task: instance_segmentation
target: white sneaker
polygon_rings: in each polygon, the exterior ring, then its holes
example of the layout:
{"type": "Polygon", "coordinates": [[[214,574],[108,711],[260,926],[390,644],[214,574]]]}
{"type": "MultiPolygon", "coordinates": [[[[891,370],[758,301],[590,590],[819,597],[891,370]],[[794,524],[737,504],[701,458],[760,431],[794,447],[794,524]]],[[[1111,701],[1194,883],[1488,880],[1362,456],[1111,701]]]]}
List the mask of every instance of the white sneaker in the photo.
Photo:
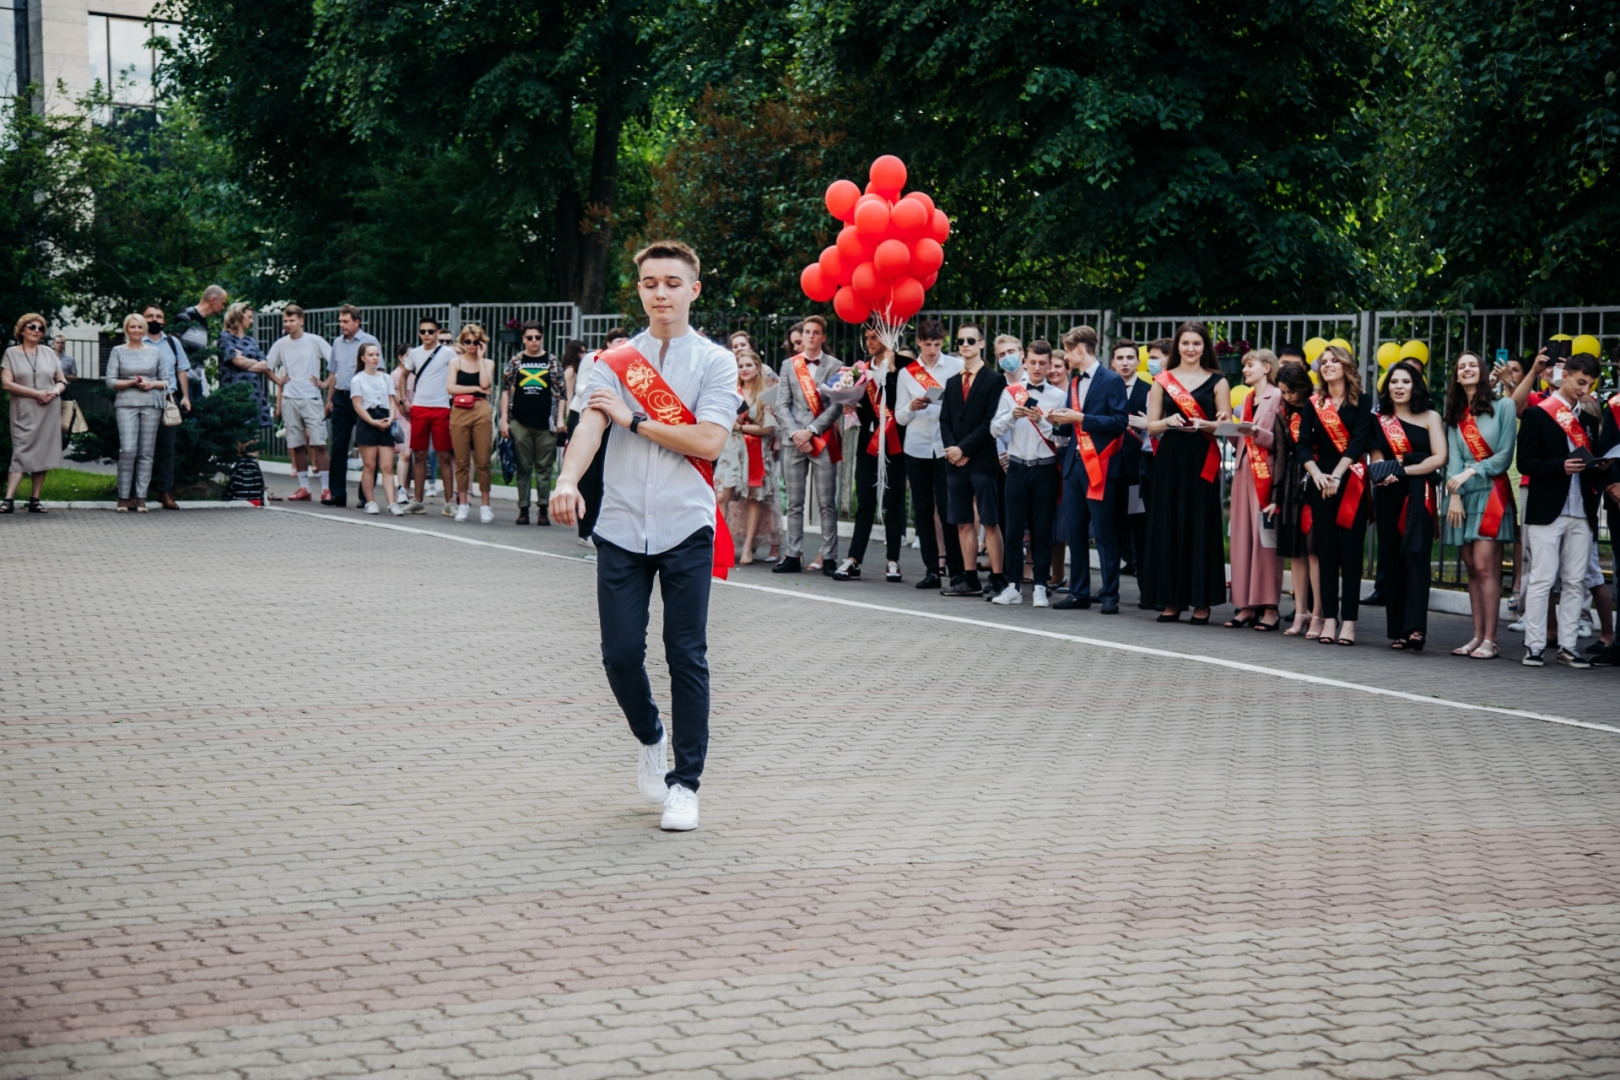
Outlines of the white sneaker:
{"type": "Polygon", "coordinates": [[[699,807],[697,794],[677,782],[669,786],[660,825],[661,829],[668,831],[690,831],[696,829],[699,823],[699,807]]]}
{"type": "Polygon", "coordinates": [[[1050,603],[1048,597],[1047,587],[1043,585],[1035,585],[1033,589],[1033,595],[1032,606],[1036,608],[1050,608],[1050,603]]]}
{"type": "Polygon", "coordinates": [[[379,509],[378,504],[374,501],[370,501],[364,506],[363,511],[366,514],[371,515],[375,515],[379,514],[379,509]]]}
{"type": "Polygon", "coordinates": [[[638,786],[643,797],[649,804],[657,805],[664,804],[669,791],[665,778],[667,772],[666,753],[668,739],[667,730],[655,745],[641,745],[638,757],[638,786]]]}
{"type": "Polygon", "coordinates": [[[1014,605],[1021,604],[1023,599],[1020,587],[1017,583],[1009,583],[1001,592],[992,598],[991,602],[1000,605],[1014,605]]]}
{"type": "Polygon", "coordinates": [[[486,524],[490,523],[494,521],[494,513],[492,507],[485,505],[480,507],[479,518],[480,522],[486,524]]]}
{"type": "Polygon", "coordinates": [[[406,512],[402,504],[398,503],[394,503],[389,506],[389,513],[393,516],[404,516],[406,512]]]}
{"type": "Polygon", "coordinates": [[[406,512],[410,514],[416,515],[425,514],[425,509],[423,503],[415,501],[411,501],[406,504],[406,512]]]}
{"type": "Polygon", "coordinates": [[[1579,621],[1577,634],[1578,638],[1584,638],[1591,637],[1593,633],[1593,625],[1589,615],[1583,614],[1579,621]]]}
{"type": "Polygon", "coordinates": [[[586,547],[593,547],[592,542],[590,538],[581,536],[576,538],[576,542],[579,546],[586,547]]]}
{"type": "Polygon", "coordinates": [[[458,506],[454,513],[454,520],[459,523],[468,521],[470,514],[470,505],[463,503],[458,506]]]}
{"type": "Polygon", "coordinates": [[[1509,625],[1508,630],[1519,633],[1523,633],[1525,629],[1525,621],[1522,617],[1509,625]]]}

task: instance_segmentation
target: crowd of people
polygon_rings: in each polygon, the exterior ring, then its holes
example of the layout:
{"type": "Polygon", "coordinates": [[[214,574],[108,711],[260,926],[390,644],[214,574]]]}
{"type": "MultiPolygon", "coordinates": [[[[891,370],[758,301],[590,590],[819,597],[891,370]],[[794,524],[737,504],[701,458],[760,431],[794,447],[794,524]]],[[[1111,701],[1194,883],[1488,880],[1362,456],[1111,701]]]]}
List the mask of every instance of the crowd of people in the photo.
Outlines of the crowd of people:
{"type": "MultiPolygon", "coordinates": [[[[1605,455],[1620,445],[1620,394],[1600,402],[1598,357],[1585,354],[1492,365],[1471,351],[1452,358],[1446,386],[1430,388],[1423,363],[1398,361],[1369,388],[1349,351],[1330,344],[1309,362],[1298,345],[1243,355],[1240,392],[1222,372],[1208,328],[1189,321],[1171,339],[1111,342],[1104,357],[1096,330],[1077,325],[1054,343],[988,335],[972,321],[947,329],[932,317],[916,324],[913,349],[867,329],[864,358],[849,364],[826,351],[827,323],[812,315],[792,327],[776,371],[746,331],[728,339],[738,368],[736,421],[713,472],[718,503],[747,566],[763,546],[774,573],[820,572],[838,581],[859,580],[881,517],[884,581],[899,583],[908,515],[925,569],[914,587],[1006,605],[1118,613],[1121,575],[1136,578],[1140,605],[1165,621],[1207,625],[1216,607],[1234,607],[1222,625],[1346,647],[1357,643],[1368,529],[1376,531],[1377,587],[1391,649],[1424,650],[1435,545],[1458,548],[1466,570],[1474,633],[1456,655],[1495,659],[1505,556],[1512,550],[1514,629],[1524,632],[1526,664],[1614,664],[1613,602],[1598,562],[1599,512],[1620,520],[1620,472],[1605,455]],[[838,528],[841,475],[853,485],[853,530],[843,556],[838,528]],[[820,532],[814,552],[806,553],[807,511],[813,505],[820,532]],[[1281,615],[1285,568],[1292,572],[1293,615],[1281,615]],[[1581,648],[1596,603],[1598,641],[1581,648]]],[[[247,383],[262,426],[281,424],[298,487],[289,500],[347,506],[350,446],[359,456],[358,507],[367,514],[426,514],[435,472],[443,485],[443,515],[470,521],[476,480],[478,521],[492,523],[491,466],[497,451],[518,492],[516,524],[550,526],[547,505],[556,462],[581,416],[586,378],[601,353],[571,340],[560,358],[548,351],[540,322],[523,324],[520,349],[498,366],[483,327],[469,322],[451,331],[427,317],[389,362],[355,306],[343,306],[332,341],[307,331],[298,305],[281,309],[282,335],[265,348],[254,335],[254,308],[211,286],[170,332],[160,306],[129,314],[104,367],[119,430],[118,512],[146,512],[148,495],[174,510],[174,430],[209,388],[202,361],[209,319],[220,314],[218,384],[247,383]]],[[[22,478],[33,479],[27,512],[48,512],[39,497],[45,473],[61,464],[59,398],[78,371],[40,315],[23,316],[2,364],[14,451],[1,513],[12,513],[22,478]]],[[[602,483],[602,450],[579,482],[587,507],[576,528],[588,548],[602,483]]],[[[605,335],[604,351],[630,337],[618,328],[605,335]]]]}

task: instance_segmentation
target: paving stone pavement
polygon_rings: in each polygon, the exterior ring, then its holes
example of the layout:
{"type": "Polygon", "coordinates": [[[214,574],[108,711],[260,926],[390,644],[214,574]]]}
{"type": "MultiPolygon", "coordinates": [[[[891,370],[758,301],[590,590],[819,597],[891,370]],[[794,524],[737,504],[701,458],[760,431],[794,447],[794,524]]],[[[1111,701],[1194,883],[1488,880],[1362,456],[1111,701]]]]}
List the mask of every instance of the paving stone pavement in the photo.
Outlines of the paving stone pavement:
{"type": "MultiPolygon", "coordinates": [[[[1615,675],[1309,647],[1273,636],[1158,626],[1132,608],[1116,619],[945,600],[904,587],[735,571],[738,587],[716,589],[710,626],[715,721],[699,832],[666,836],[634,792],[634,747],[600,674],[591,569],[565,529],[517,529],[483,526],[419,517],[362,528],[357,513],[244,511],[130,517],[81,510],[5,523],[5,652],[0,677],[0,1077],[721,1077],[1552,1077],[1620,1075],[1620,735],[1274,677],[1264,667],[1615,724],[1615,675]],[[1016,633],[1028,626],[1255,665],[1236,668],[1016,633]],[[908,609],[998,624],[940,623],[908,609]]],[[[1464,627],[1436,616],[1436,644],[1464,627]]],[[[668,699],[654,636],[654,687],[668,699]]]]}

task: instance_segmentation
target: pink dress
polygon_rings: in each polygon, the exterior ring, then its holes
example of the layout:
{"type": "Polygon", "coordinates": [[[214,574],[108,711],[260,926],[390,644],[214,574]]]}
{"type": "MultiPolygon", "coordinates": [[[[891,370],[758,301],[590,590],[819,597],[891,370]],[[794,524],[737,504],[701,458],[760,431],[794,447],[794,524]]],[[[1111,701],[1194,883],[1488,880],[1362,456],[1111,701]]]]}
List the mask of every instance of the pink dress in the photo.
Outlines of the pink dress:
{"type": "MultiPolygon", "coordinates": [[[[1275,546],[1267,547],[1262,543],[1259,503],[1246,440],[1236,439],[1237,452],[1231,492],[1230,524],[1231,598],[1235,608],[1276,607],[1282,590],[1282,564],[1275,546]]],[[[1274,479],[1279,472],[1273,451],[1274,423],[1283,398],[1279,388],[1269,385],[1255,395],[1254,421],[1259,430],[1253,437],[1255,444],[1266,452],[1274,479]]]]}

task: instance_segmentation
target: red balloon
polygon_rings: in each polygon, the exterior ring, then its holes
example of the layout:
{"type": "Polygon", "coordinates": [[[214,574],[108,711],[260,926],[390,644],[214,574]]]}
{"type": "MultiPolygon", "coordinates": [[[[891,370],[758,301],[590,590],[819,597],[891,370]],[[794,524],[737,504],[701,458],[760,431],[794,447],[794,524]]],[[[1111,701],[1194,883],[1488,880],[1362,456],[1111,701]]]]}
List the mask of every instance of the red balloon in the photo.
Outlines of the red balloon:
{"type": "Polygon", "coordinates": [[[839,280],[841,276],[841,261],[840,254],[837,248],[832,245],[823,250],[818,259],[818,263],[822,274],[825,279],[833,281],[839,280]]]}
{"type": "Polygon", "coordinates": [[[898,201],[892,210],[891,219],[894,230],[900,237],[910,240],[925,235],[930,223],[930,215],[919,201],[907,198],[898,201]]]}
{"type": "Polygon", "coordinates": [[[847,222],[852,220],[853,208],[861,193],[857,185],[846,179],[838,179],[828,186],[824,198],[827,209],[835,218],[847,222]]]}
{"type": "Polygon", "coordinates": [[[942,244],[947,240],[950,234],[950,221],[943,211],[935,209],[932,220],[930,234],[935,241],[942,244]]]}
{"type": "Polygon", "coordinates": [[[853,272],[850,283],[856,297],[871,306],[878,306],[888,288],[888,282],[882,279],[871,262],[863,262],[853,272]]]}
{"type": "Polygon", "coordinates": [[[877,199],[857,204],[854,214],[854,224],[858,231],[864,235],[881,237],[890,225],[890,210],[886,203],[877,199]]]}
{"type": "Polygon", "coordinates": [[[906,273],[910,265],[911,255],[903,240],[895,239],[886,239],[879,245],[873,257],[873,265],[880,278],[891,280],[900,277],[906,273]]]}
{"type": "Polygon", "coordinates": [[[839,288],[833,298],[834,311],[840,319],[853,324],[863,324],[870,315],[870,306],[857,298],[851,286],[844,286],[839,288]]]}
{"type": "Polygon", "coordinates": [[[924,237],[913,242],[910,252],[909,267],[911,275],[920,279],[938,271],[943,264],[944,254],[942,246],[931,237],[924,237]]]}
{"type": "Polygon", "coordinates": [[[893,192],[896,196],[904,187],[907,176],[906,165],[895,155],[883,155],[874,160],[869,169],[869,178],[874,190],[893,192]]]}
{"type": "Polygon", "coordinates": [[[920,281],[925,290],[932,289],[938,279],[939,275],[938,270],[920,281]]]}
{"type": "Polygon", "coordinates": [[[846,225],[837,236],[836,246],[842,261],[853,267],[870,255],[862,249],[862,239],[856,228],[852,225],[846,225]]]}
{"type": "Polygon", "coordinates": [[[919,191],[913,191],[905,195],[905,199],[915,200],[923,204],[926,209],[929,219],[931,222],[933,212],[936,208],[934,202],[930,196],[923,192],[919,191]]]}
{"type": "Polygon", "coordinates": [[[826,279],[819,264],[813,263],[805,267],[800,276],[801,289],[810,300],[819,303],[827,302],[833,298],[838,288],[837,284],[826,279]]]}
{"type": "Polygon", "coordinates": [[[920,311],[924,302],[925,292],[923,285],[915,277],[907,276],[899,279],[892,288],[888,313],[891,320],[897,321],[911,318],[920,311]]]}

